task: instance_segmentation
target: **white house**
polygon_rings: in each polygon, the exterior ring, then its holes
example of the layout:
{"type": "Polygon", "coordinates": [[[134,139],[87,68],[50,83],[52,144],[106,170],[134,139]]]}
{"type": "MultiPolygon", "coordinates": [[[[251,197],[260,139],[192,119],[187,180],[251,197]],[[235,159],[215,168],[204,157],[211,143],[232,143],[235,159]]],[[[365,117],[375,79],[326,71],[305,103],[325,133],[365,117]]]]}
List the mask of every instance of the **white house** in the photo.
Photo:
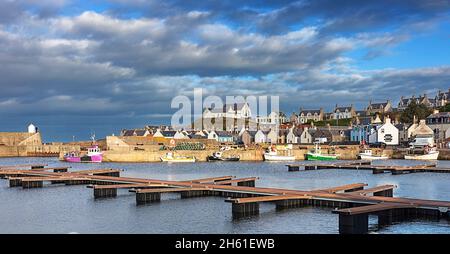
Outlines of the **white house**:
{"type": "Polygon", "coordinates": [[[218,136],[216,132],[212,130],[213,131],[208,132],[208,134],[207,138],[209,139],[213,139],[217,141],[218,141],[218,136]]]}
{"type": "Polygon", "coordinates": [[[175,138],[174,137],[177,132],[178,131],[167,131],[159,129],[157,129],[155,133],[154,132],[153,137],[161,137],[169,139],[175,138]]]}
{"type": "Polygon", "coordinates": [[[252,114],[248,103],[246,102],[244,103],[225,104],[222,108],[206,108],[203,113],[203,118],[231,118],[242,119],[251,118],[252,114]]]}
{"type": "Polygon", "coordinates": [[[370,144],[379,143],[383,143],[387,145],[398,145],[399,143],[399,130],[391,123],[391,119],[387,117],[385,118],[385,122],[383,125],[375,126],[371,131],[369,137],[369,142],[370,144]]]}
{"type": "Polygon", "coordinates": [[[333,119],[347,119],[352,118],[356,116],[356,113],[354,108],[352,104],[351,106],[338,107],[338,105],[337,104],[333,113],[333,119]]]}
{"type": "Polygon", "coordinates": [[[267,140],[267,136],[268,132],[266,131],[258,130],[255,135],[255,143],[265,143],[269,142],[267,140]]]}
{"type": "Polygon", "coordinates": [[[266,125],[271,126],[269,125],[277,126],[279,125],[287,122],[287,118],[286,117],[283,113],[277,112],[271,112],[269,115],[265,116],[257,116],[255,121],[261,125],[266,125]]]}
{"type": "Polygon", "coordinates": [[[175,133],[173,138],[176,139],[189,139],[189,137],[187,133],[188,132],[182,131],[176,131],[176,133],[175,133]]]}

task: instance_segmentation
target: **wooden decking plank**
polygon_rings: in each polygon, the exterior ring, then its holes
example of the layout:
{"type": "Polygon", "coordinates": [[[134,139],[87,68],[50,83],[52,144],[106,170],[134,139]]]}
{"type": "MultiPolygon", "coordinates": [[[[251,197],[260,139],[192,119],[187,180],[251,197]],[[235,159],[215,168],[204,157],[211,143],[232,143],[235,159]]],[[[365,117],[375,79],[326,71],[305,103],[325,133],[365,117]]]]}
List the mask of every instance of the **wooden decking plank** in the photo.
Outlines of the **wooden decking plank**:
{"type": "Polygon", "coordinates": [[[193,191],[210,190],[212,189],[206,188],[164,188],[160,189],[139,189],[134,192],[139,193],[165,193],[174,192],[193,191]]]}
{"type": "Polygon", "coordinates": [[[89,188],[98,189],[116,189],[135,188],[156,187],[162,187],[167,186],[169,185],[161,184],[114,184],[110,185],[90,185],[86,186],[89,188]]]}
{"type": "Polygon", "coordinates": [[[213,177],[197,179],[184,181],[183,182],[201,183],[207,183],[221,181],[230,180],[234,178],[236,176],[221,176],[219,177],[213,177]]]}
{"type": "Polygon", "coordinates": [[[359,188],[367,186],[369,184],[363,183],[353,183],[355,184],[350,184],[339,186],[322,189],[314,190],[315,191],[325,192],[330,193],[335,193],[339,191],[343,191],[350,190],[357,188],[359,188]]]}
{"type": "Polygon", "coordinates": [[[388,190],[390,190],[396,188],[396,186],[394,185],[383,185],[379,186],[362,190],[357,191],[349,192],[349,194],[364,195],[371,194],[377,192],[388,190]]]}
{"type": "Polygon", "coordinates": [[[393,203],[380,203],[378,204],[370,205],[351,208],[341,209],[333,211],[333,213],[335,213],[349,215],[365,214],[377,212],[387,210],[393,209],[410,208],[416,208],[416,206],[411,204],[393,203]]]}
{"type": "Polygon", "coordinates": [[[249,177],[245,178],[240,178],[229,180],[219,181],[213,183],[219,185],[220,185],[236,183],[250,181],[254,181],[260,179],[257,177],[249,177]]]}
{"type": "Polygon", "coordinates": [[[255,197],[243,198],[229,199],[225,200],[226,202],[235,203],[240,203],[238,204],[246,203],[265,202],[269,202],[285,200],[290,200],[307,199],[311,199],[311,196],[299,195],[274,195],[272,196],[267,196],[255,197]]]}

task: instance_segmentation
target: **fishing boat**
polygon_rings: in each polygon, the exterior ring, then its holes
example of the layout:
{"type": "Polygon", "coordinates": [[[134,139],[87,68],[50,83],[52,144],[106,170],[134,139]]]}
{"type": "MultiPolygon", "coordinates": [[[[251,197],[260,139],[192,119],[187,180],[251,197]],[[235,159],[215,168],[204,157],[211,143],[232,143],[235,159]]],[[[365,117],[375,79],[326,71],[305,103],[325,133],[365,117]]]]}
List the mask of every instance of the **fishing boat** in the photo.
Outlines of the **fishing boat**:
{"type": "Polygon", "coordinates": [[[333,154],[323,154],[322,151],[321,146],[320,148],[319,143],[315,143],[315,149],[306,153],[306,159],[308,160],[319,161],[336,160],[338,156],[339,155],[333,154]]]}
{"type": "Polygon", "coordinates": [[[95,138],[95,134],[94,133],[91,137],[92,141],[92,145],[87,149],[87,153],[83,154],[79,152],[75,152],[75,151],[64,154],[64,158],[63,156],[64,161],[74,163],[101,163],[103,158],[103,154],[101,150],[96,142],[95,138]]]}
{"type": "Polygon", "coordinates": [[[101,163],[102,161],[102,156],[103,154],[98,146],[99,145],[93,145],[87,149],[87,154],[82,155],[78,152],[74,152],[66,153],[64,156],[64,161],[68,162],[77,163],[101,163]]]}
{"type": "Polygon", "coordinates": [[[160,157],[161,161],[164,162],[195,162],[196,160],[197,159],[193,156],[174,156],[172,152],[168,152],[164,157],[160,157]]]}
{"type": "Polygon", "coordinates": [[[292,156],[290,153],[291,149],[284,149],[286,150],[288,154],[287,155],[283,155],[279,154],[278,150],[276,147],[272,146],[265,151],[264,156],[264,160],[269,161],[293,161],[295,160],[295,156],[292,156]]]}
{"type": "Polygon", "coordinates": [[[384,160],[389,159],[389,157],[380,155],[374,155],[372,151],[373,150],[367,149],[360,153],[359,154],[359,158],[362,160],[384,160]]]}
{"type": "Polygon", "coordinates": [[[207,161],[238,161],[241,159],[239,158],[241,157],[237,156],[224,157],[222,152],[214,152],[213,154],[207,157],[207,161]]]}
{"type": "Polygon", "coordinates": [[[404,157],[405,159],[410,160],[438,160],[439,152],[435,147],[433,148],[425,147],[425,148],[422,153],[416,154],[415,154],[413,149],[409,150],[412,151],[404,157]]]}

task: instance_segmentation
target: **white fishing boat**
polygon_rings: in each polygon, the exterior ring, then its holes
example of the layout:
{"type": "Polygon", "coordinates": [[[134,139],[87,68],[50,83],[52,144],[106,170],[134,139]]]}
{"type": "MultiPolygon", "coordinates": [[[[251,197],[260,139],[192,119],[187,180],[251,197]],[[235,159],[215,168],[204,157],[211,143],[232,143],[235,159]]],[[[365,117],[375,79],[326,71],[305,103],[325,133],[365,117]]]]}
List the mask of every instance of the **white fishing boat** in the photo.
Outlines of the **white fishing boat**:
{"type": "Polygon", "coordinates": [[[269,147],[264,154],[264,160],[269,161],[293,161],[295,160],[295,156],[293,156],[290,154],[291,150],[290,149],[286,149],[287,155],[281,155],[276,148],[272,146],[273,147],[269,147]]]}
{"type": "Polygon", "coordinates": [[[197,159],[193,156],[174,156],[172,152],[168,152],[164,157],[160,157],[161,161],[164,162],[195,162],[196,160],[197,159]]]}
{"type": "Polygon", "coordinates": [[[405,159],[410,160],[438,160],[439,154],[439,150],[438,152],[436,148],[425,148],[423,154],[409,154],[405,155],[405,159]]]}
{"type": "Polygon", "coordinates": [[[360,153],[359,154],[359,158],[362,160],[385,160],[390,158],[388,156],[376,155],[373,154],[372,150],[367,149],[360,153]]]}

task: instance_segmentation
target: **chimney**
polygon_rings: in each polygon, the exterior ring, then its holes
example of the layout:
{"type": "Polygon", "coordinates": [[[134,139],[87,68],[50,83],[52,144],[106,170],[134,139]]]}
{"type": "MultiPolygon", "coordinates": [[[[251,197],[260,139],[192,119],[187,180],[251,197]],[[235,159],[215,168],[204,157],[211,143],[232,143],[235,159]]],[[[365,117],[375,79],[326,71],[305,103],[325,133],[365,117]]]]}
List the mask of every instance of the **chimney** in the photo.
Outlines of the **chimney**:
{"type": "Polygon", "coordinates": [[[417,123],[417,119],[415,114],[413,117],[413,124],[416,124],[417,123]]]}
{"type": "Polygon", "coordinates": [[[385,122],[386,124],[390,124],[391,123],[391,119],[387,116],[385,118],[385,122]]]}

